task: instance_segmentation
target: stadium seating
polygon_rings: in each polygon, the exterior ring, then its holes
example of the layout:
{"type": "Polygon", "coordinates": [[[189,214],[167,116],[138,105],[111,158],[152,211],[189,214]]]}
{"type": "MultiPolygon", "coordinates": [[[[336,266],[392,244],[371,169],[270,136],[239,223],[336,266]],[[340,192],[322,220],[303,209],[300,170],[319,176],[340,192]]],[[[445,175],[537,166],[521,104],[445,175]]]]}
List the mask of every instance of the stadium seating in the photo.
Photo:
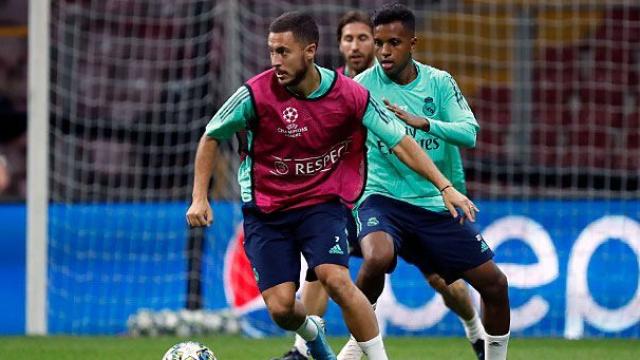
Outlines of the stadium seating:
{"type": "Polygon", "coordinates": [[[552,47],[542,48],[538,50],[536,65],[533,71],[533,95],[534,106],[540,106],[544,107],[565,105],[574,89],[578,76],[578,68],[575,63],[578,57],[578,49],[573,46],[567,46],[565,47],[552,47]]]}
{"type": "Polygon", "coordinates": [[[511,89],[507,87],[498,87],[484,86],[479,89],[474,99],[472,106],[481,128],[478,136],[476,149],[469,154],[474,157],[487,160],[492,159],[503,159],[506,154],[505,146],[511,120],[511,89]]]}
{"type": "Polygon", "coordinates": [[[631,169],[637,166],[637,151],[639,116],[635,113],[625,115],[638,104],[638,51],[629,44],[640,43],[640,8],[628,7],[614,7],[604,11],[575,14],[569,10],[541,12],[538,16],[539,29],[536,67],[533,73],[533,118],[536,123],[532,126],[531,143],[537,150],[533,154],[533,162],[546,167],[583,167],[587,169],[631,169]],[[561,25],[563,18],[573,20],[565,26],[561,25]],[[576,19],[582,19],[578,27],[568,27],[575,24],[576,19]]]}

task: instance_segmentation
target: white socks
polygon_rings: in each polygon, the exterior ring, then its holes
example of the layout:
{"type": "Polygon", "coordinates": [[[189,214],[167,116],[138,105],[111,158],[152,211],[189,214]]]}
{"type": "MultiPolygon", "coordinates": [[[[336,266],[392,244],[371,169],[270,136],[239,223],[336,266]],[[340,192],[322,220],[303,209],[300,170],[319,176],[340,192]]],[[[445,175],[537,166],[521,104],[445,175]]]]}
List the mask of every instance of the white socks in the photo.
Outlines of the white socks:
{"type": "Polygon", "coordinates": [[[365,354],[369,360],[388,360],[387,356],[382,339],[382,337],[379,333],[377,336],[372,339],[365,342],[358,342],[358,344],[365,354]]]}
{"type": "Polygon", "coordinates": [[[348,340],[346,344],[342,348],[337,356],[337,360],[361,360],[363,356],[363,352],[360,346],[353,336],[351,335],[348,340]]]}
{"type": "Polygon", "coordinates": [[[471,343],[475,343],[480,339],[485,339],[485,333],[483,325],[477,313],[474,313],[474,317],[470,320],[466,320],[459,318],[463,325],[465,332],[466,336],[471,343]]]}
{"type": "Polygon", "coordinates": [[[307,356],[308,352],[308,348],[306,344],[306,341],[298,334],[296,334],[295,337],[294,347],[299,351],[299,353],[303,355],[303,356],[307,356]]]}
{"type": "Polygon", "coordinates": [[[505,360],[507,357],[507,351],[510,334],[510,331],[508,334],[495,336],[494,335],[486,334],[485,343],[485,360],[505,360]]]}
{"type": "Polygon", "coordinates": [[[303,324],[297,329],[296,328],[296,333],[305,341],[312,341],[318,336],[319,330],[318,325],[312,320],[307,316],[303,324]]]}
{"type": "MultiPolygon", "coordinates": [[[[349,339],[340,351],[337,356],[337,360],[361,360],[363,356],[363,350],[361,346],[353,336],[354,335],[350,335],[349,339]]],[[[372,306],[375,312],[377,302],[373,303],[372,306]]]]}

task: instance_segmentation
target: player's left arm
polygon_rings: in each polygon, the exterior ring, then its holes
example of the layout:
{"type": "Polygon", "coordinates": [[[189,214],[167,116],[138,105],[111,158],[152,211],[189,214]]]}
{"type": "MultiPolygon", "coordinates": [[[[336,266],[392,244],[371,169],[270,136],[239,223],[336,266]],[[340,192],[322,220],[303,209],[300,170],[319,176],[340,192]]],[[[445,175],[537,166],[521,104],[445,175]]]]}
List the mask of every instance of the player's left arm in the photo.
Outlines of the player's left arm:
{"type": "Polygon", "coordinates": [[[442,100],[441,104],[442,108],[443,120],[437,120],[425,117],[418,116],[401,109],[397,104],[392,104],[388,100],[384,100],[386,107],[400,119],[412,127],[425,131],[451,144],[463,147],[471,148],[475,147],[477,133],[479,126],[471,109],[455,81],[450,75],[445,73],[439,80],[439,89],[442,100]]]}
{"type": "Polygon", "coordinates": [[[475,221],[475,214],[478,210],[471,200],[456,190],[448,179],[443,175],[429,156],[417,143],[413,138],[405,134],[403,127],[396,118],[382,106],[376,99],[370,98],[362,123],[386,144],[401,161],[414,171],[435,185],[441,192],[445,205],[454,217],[458,217],[457,207],[463,210],[466,218],[475,221]]]}

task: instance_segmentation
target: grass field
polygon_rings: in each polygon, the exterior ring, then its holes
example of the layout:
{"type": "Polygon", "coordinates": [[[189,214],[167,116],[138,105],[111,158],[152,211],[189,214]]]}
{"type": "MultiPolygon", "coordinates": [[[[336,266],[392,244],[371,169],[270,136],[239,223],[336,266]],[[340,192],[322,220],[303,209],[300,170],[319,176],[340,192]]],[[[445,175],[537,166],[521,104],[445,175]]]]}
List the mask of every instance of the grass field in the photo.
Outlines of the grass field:
{"type": "MultiPolygon", "coordinates": [[[[42,359],[69,360],[73,359],[112,360],[134,359],[139,360],[160,360],[165,350],[181,340],[176,338],[150,338],[86,337],[0,337],[0,359],[42,359]]],[[[576,359],[580,360],[597,359],[636,360],[640,359],[640,340],[624,340],[620,339],[571,341],[554,339],[516,339],[510,342],[509,360],[524,359],[544,360],[549,359],[576,359]]],[[[416,360],[427,359],[474,359],[471,349],[466,340],[458,338],[435,338],[398,337],[385,339],[390,359],[416,360]]],[[[291,345],[291,338],[274,338],[255,340],[230,336],[221,336],[208,338],[195,338],[211,347],[219,360],[267,360],[282,353],[291,345]]],[[[334,349],[339,349],[345,339],[341,338],[331,338],[334,349]]]]}

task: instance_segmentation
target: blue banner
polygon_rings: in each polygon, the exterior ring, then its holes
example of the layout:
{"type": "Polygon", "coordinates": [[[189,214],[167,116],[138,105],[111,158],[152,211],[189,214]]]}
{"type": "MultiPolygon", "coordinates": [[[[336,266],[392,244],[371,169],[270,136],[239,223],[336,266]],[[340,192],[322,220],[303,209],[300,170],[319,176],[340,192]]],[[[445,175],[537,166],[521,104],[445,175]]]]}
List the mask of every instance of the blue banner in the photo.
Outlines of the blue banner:
{"type": "MultiPolygon", "coordinates": [[[[640,201],[485,201],[477,203],[481,210],[478,225],[486,241],[496,253],[496,261],[509,278],[512,313],[512,332],[518,336],[591,337],[640,337],[640,201]]],[[[141,308],[157,309],[181,309],[186,301],[186,240],[188,232],[184,222],[185,204],[111,204],[95,205],[52,206],[50,210],[49,273],[49,332],[54,333],[124,333],[128,316],[141,308]]],[[[231,307],[245,318],[244,331],[256,336],[280,333],[267,314],[253,280],[253,275],[241,247],[240,215],[237,204],[223,203],[215,205],[216,221],[208,231],[203,265],[205,306],[211,309],[231,307]]],[[[462,325],[428,286],[419,271],[401,261],[389,280],[376,312],[387,335],[463,335],[462,325]]],[[[0,219],[3,232],[0,252],[3,302],[5,316],[0,319],[0,333],[12,334],[24,332],[24,240],[25,214],[24,206],[1,206],[0,219]]],[[[326,317],[330,334],[346,334],[338,308],[331,303],[326,317]]],[[[351,270],[354,276],[360,260],[353,259],[351,270]]]]}
{"type": "MultiPolygon", "coordinates": [[[[545,336],[573,338],[594,337],[640,337],[640,222],[640,203],[636,201],[611,201],[607,202],[585,201],[531,201],[525,202],[498,201],[494,202],[477,202],[481,210],[477,225],[481,230],[484,238],[496,254],[495,260],[509,278],[511,309],[511,331],[518,336],[545,336]]],[[[461,323],[429,286],[419,272],[413,267],[401,261],[394,273],[388,278],[384,293],[379,300],[376,312],[381,326],[388,335],[464,335],[461,323]]],[[[265,311],[254,304],[248,311],[242,305],[235,307],[252,319],[250,329],[253,334],[269,334],[278,331],[269,321],[265,311]]],[[[337,307],[332,303],[326,316],[330,334],[342,334],[346,332],[337,307]]],[[[352,273],[355,277],[359,260],[353,258],[352,273]]],[[[477,293],[473,292],[478,303],[477,293]]]]}

